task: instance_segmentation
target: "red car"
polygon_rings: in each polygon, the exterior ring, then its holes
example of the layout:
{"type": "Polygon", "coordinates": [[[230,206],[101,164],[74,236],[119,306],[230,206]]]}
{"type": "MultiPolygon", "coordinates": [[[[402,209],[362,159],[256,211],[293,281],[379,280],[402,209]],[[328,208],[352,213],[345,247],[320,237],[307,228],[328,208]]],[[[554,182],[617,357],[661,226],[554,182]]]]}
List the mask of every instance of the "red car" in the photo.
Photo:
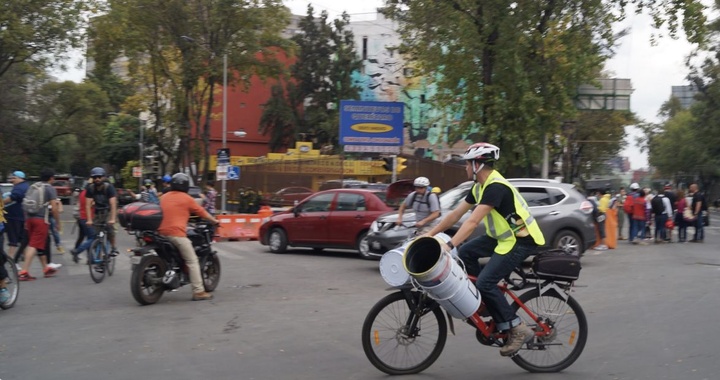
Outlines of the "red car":
{"type": "Polygon", "coordinates": [[[291,210],[273,215],[260,227],[259,233],[260,243],[269,246],[271,252],[278,253],[285,252],[288,246],[313,248],[318,251],[327,248],[354,249],[359,251],[368,249],[366,237],[371,224],[378,216],[394,210],[383,201],[386,192],[369,189],[334,189],[319,192],[307,198],[291,210]]]}
{"type": "Polygon", "coordinates": [[[287,187],[282,189],[281,189],[274,193],[266,194],[264,199],[265,203],[272,207],[294,206],[295,201],[301,201],[314,193],[314,190],[304,187],[287,187]]]}

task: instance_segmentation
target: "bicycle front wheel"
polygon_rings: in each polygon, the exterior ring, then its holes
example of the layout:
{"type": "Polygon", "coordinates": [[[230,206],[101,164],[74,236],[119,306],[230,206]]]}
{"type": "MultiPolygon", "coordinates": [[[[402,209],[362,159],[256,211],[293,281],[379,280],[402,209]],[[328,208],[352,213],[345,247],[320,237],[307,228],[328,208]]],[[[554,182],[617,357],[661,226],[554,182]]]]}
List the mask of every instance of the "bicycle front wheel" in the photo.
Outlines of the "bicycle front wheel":
{"type": "Polygon", "coordinates": [[[0,304],[0,309],[8,309],[12,308],[17,300],[19,292],[18,270],[15,263],[9,256],[5,255],[5,260],[4,267],[9,277],[5,281],[5,286],[9,294],[9,298],[4,302],[0,304]]]}
{"type": "MultiPolygon", "coordinates": [[[[105,255],[105,261],[104,259],[105,266],[108,276],[112,276],[114,272],[115,266],[116,257],[108,253],[108,254],[105,255]]],[[[109,242],[105,247],[105,252],[110,252],[110,247],[108,246],[109,242]]]]}
{"type": "Polygon", "coordinates": [[[99,283],[103,281],[106,271],[105,259],[107,256],[107,248],[105,244],[103,244],[102,239],[96,239],[91,245],[88,252],[88,264],[90,275],[95,283],[99,283]]]}
{"type": "MultiPolygon", "coordinates": [[[[441,308],[434,302],[416,308],[420,310],[420,315],[411,310],[403,292],[395,292],[383,298],[375,304],[366,317],[362,329],[362,343],[365,354],[372,364],[382,372],[392,375],[401,375],[418,373],[426,369],[438,359],[445,345],[447,336],[447,324],[441,308]]],[[[416,303],[422,299],[422,293],[412,292],[416,303]]]]}
{"type": "MultiPolygon", "coordinates": [[[[539,290],[535,289],[520,295],[520,300],[545,324],[551,328],[551,335],[543,337],[536,337],[532,344],[524,347],[511,359],[520,367],[530,372],[541,373],[559,372],[568,367],[576,361],[584,349],[587,340],[588,330],[586,317],[582,309],[575,299],[569,296],[566,303],[564,298],[553,289],[541,295],[539,290]]],[[[513,306],[518,316],[530,327],[537,331],[541,330],[536,320],[531,319],[527,313],[515,302],[513,306]]]]}

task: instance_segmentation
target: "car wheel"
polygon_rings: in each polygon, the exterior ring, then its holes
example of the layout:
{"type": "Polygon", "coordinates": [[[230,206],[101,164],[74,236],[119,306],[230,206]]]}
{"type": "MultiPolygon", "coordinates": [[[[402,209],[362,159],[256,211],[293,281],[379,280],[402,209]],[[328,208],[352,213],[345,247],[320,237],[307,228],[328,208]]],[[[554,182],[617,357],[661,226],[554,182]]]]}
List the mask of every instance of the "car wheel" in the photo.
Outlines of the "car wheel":
{"type": "Polygon", "coordinates": [[[368,260],[377,260],[377,257],[370,254],[370,247],[367,236],[367,232],[363,232],[357,239],[356,248],[359,252],[361,258],[368,260]]]}
{"type": "Polygon", "coordinates": [[[276,253],[282,253],[286,251],[287,247],[287,237],[285,232],[280,228],[275,228],[270,231],[268,239],[268,244],[271,252],[276,253]]]}
{"type": "Polygon", "coordinates": [[[574,256],[578,256],[584,251],[581,240],[578,234],[572,231],[568,230],[561,230],[556,236],[554,240],[553,247],[557,249],[561,249],[565,252],[574,256]]]}

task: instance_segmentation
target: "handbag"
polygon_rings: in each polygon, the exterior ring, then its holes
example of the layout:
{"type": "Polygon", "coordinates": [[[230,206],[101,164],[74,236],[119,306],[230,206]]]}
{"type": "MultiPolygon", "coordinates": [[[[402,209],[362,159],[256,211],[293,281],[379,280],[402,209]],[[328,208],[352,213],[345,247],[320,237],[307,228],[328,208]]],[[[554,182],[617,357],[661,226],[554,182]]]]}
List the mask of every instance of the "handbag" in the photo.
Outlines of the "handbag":
{"type": "Polygon", "coordinates": [[[670,230],[674,229],[674,225],[675,227],[673,220],[669,219],[668,219],[665,224],[665,228],[668,230],[670,230]]]}
{"type": "Polygon", "coordinates": [[[690,207],[686,207],[684,211],[683,212],[683,219],[687,222],[693,222],[696,220],[696,216],[693,213],[690,207]]]}

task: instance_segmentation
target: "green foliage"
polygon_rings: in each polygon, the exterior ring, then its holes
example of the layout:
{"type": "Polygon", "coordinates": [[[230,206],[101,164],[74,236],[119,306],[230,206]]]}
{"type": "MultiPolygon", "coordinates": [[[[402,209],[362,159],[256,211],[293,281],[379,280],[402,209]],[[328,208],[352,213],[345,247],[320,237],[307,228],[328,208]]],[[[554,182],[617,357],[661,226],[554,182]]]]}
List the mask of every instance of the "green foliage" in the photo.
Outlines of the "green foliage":
{"type": "Polygon", "coordinates": [[[705,152],[697,149],[700,141],[696,125],[696,121],[690,111],[684,110],[678,112],[651,133],[648,143],[649,152],[648,163],[656,168],[664,178],[673,177],[677,174],[692,172],[698,164],[710,158],[705,152]]]}
{"type": "Polygon", "coordinates": [[[178,167],[202,160],[209,162],[209,140],[211,121],[220,117],[215,114],[216,101],[223,78],[223,57],[227,57],[228,85],[244,90],[249,89],[249,80],[254,74],[261,77],[276,76],[283,68],[276,58],[278,51],[287,46],[288,42],[280,36],[289,20],[289,13],[280,0],[256,0],[238,3],[234,0],[196,0],[190,1],[124,0],[112,2],[109,13],[95,21],[92,32],[94,47],[91,53],[98,63],[95,75],[105,79],[116,58],[123,56],[128,59],[126,68],[130,79],[129,84],[138,91],[122,103],[122,110],[133,113],[149,109],[153,117],[148,129],[148,143],[153,145],[160,155],[163,168],[169,162],[178,167]]]}
{"type": "Polygon", "coordinates": [[[330,24],[326,10],[321,12],[319,18],[315,18],[313,6],[309,5],[306,16],[300,20],[299,26],[302,32],[292,38],[297,46],[297,59],[291,68],[291,78],[283,81],[285,89],[274,88],[263,114],[259,130],[264,134],[271,134],[271,150],[291,146],[298,134],[310,135],[320,145],[337,144],[339,119],[338,107],[340,100],[359,98],[360,88],[352,84],[351,74],[361,68],[362,61],[358,59],[355,49],[352,32],[347,29],[350,20],[347,12],[330,24]]]}
{"type": "Polygon", "coordinates": [[[604,63],[613,53],[619,35],[614,34],[613,25],[625,17],[626,8],[634,4],[640,12],[647,11],[653,16],[654,27],[666,26],[673,37],[681,26],[692,42],[701,42],[704,36],[704,8],[698,0],[681,1],[671,0],[655,1],[631,0],[581,1],[572,2],[542,1],[511,2],[498,0],[446,0],[421,2],[386,1],[385,15],[399,22],[403,42],[401,50],[426,78],[434,78],[441,91],[430,100],[436,109],[450,109],[463,114],[451,141],[472,132],[474,125],[479,126],[479,133],[472,138],[496,143],[505,151],[513,152],[518,160],[529,165],[539,161],[545,134],[558,134],[564,121],[575,119],[574,96],[579,85],[589,83],[599,75],[604,63]]]}
{"type": "Polygon", "coordinates": [[[2,145],[9,149],[5,151],[12,160],[7,163],[24,168],[30,172],[37,172],[44,167],[51,167],[60,172],[69,172],[76,162],[94,160],[100,152],[101,134],[101,126],[103,122],[103,115],[108,106],[106,96],[98,87],[90,83],[58,82],[44,82],[40,76],[32,79],[37,87],[25,92],[21,109],[13,110],[16,114],[12,124],[0,127],[3,132],[2,145]]]}
{"type": "Polygon", "coordinates": [[[0,77],[7,73],[10,68],[17,65],[25,65],[40,74],[47,68],[64,61],[70,49],[82,47],[84,34],[85,18],[88,12],[96,9],[98,3],[93,0],[5,0],[0,3],[0,66],[0,77]]]}

